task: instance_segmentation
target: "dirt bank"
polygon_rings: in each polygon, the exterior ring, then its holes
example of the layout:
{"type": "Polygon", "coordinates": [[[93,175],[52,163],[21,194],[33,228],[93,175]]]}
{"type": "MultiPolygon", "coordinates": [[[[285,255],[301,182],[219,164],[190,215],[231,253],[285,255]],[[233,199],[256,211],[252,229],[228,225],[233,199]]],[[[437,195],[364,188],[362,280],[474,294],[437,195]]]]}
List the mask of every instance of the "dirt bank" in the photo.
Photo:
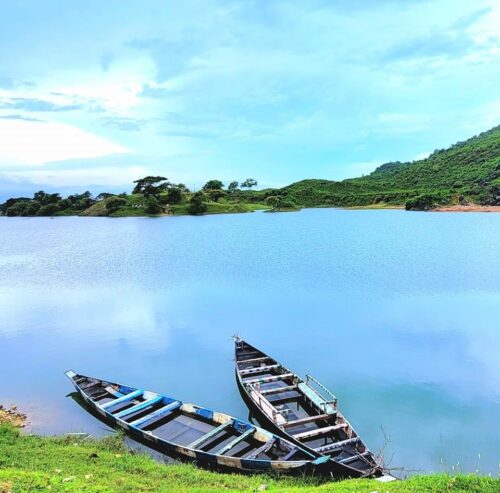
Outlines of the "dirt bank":
{"type": "Polygon", "coordinates": [[[0,405],[0,424],[7,423],[11,424],[16,427],[23,427],[26,425],[27,417],[26,415],[18,411],[16,405],[9,408],[5,408],[4,406],[0,405]]]}
{"type": "Polygon", "coordinates": [[[436,212],[500,212],[500,206],[484,206],[473,204],[463,205],[445,206],[433,209],[436,212]]]}

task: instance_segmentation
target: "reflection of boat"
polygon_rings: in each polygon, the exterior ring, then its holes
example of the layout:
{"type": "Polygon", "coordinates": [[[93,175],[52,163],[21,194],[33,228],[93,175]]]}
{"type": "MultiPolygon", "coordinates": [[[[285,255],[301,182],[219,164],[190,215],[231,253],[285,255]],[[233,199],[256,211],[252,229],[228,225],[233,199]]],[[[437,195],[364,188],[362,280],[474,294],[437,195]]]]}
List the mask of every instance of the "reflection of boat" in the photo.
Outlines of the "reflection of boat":
{"type": "Polygon", "coordinates": [[[308,375],[306,382],[272,358],[238,337],[235,337],[236,375],[240,392],[247,405],[262,426],[319,456],[323,455],[329,458],[328,465],[332,474],[342,477],[384,477],[384,480],[392,480],[392,476],[386,475],[374,456],[337,408],[337,400],[333,394],[316,380],[308,375]]]}
{"type": "Polygon", "coordinates": [[[307,451],[301,447],[251,424],[192,404],[188,404],[166,396],[81,375],[69,370],[66,374],[92,411],[109,424],[122,429],[134,439],[160,452],[176,458],[195,461],[202,466],[241,472],[252,472],[275,471],[290,473],[319,470],[326,461],[307,451]]]}

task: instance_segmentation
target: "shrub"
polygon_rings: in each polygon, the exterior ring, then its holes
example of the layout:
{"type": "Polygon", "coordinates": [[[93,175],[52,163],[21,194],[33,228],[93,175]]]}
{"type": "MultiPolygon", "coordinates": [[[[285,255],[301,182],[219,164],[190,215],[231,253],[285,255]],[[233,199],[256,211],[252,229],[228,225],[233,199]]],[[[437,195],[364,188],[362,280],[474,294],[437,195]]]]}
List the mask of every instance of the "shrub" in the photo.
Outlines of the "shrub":
{"type": "Polygon", "coordinates": [[[128,203],[125,199],[120,197],[115,196],[110,198],[109,198],[106,203],[106,210],[108,214],[110,214],[117,211],[120,207],[124,206],[128,203]]]}
{"type": "Polygon", "coordinates": [[[49,204],[42,206],[39,210],[38,209],[37,216],[53,216],[57,212],[60,210],[58,205],[55,203],[47,203],[49,204]]]}
{"type": "Polygon", "coordinates": [[[163,211],[157,199],[153,196],[149,196],[146,200],[145,207],[145,212],[148,214],[154,215],[159,214],[163,211]]]}
{"type": "Polygon", "coordinates": [[[204,194],[201,192],[196,192],[191,198],[190,203],[187,210],[189,214],[194,215],[204,214],[207,210],[207,206],[204,202],[204,194]]]}
{"type": "Polygon", "coordinates": [[[168,204],[176,204],[182,201],[183,196],[182,193],[181,189],[177,187],[169,188],[166,198],[168,204]]]}

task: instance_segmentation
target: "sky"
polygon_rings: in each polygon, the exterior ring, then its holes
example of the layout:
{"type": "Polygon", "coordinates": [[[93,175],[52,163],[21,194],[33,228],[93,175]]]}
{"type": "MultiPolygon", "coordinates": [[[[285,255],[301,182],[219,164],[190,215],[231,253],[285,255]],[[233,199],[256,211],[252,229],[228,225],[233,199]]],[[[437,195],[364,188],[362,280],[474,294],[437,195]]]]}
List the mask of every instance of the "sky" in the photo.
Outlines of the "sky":
{"type": "Polygon", "coordinates": [[[234,180],[257,179],[260,187],[277,187],[305,178],[343,179],[369,173],[384,162],[414,160],[500,124],[500,2],[487,0],[333,0],[327,1],[223,0],[143,1],[115,0],[2,0],[0,25],[0,198],[31,193],[40,189],[70,193],[77,191],[130,191],[132,181],[147,174],[162,175],[196,189],[209,179],[234,180]]]}

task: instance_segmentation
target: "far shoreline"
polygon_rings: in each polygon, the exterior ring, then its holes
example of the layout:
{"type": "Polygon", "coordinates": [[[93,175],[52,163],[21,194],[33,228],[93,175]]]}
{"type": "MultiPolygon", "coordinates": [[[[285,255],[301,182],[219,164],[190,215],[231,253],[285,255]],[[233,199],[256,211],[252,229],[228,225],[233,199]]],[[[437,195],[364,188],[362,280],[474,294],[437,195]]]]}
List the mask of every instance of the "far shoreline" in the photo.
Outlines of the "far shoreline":
{"type": "MultiPolygon", "coordinates": [[[[243,214],[257,212],[278,213],[295,212],[299,212],[303,210],[322,209],[351,210],[399,210],[406,211],[405,207],[401,205],[372,204],[363,206],[329,206],[307,207],[279,210],[265,209],[257,208],[253,210],[239,211],[226,211],[208,212],[201,214],[192,215],[183,213],[177,214],[165,213],[153,215],[141,215],[137,214],[131,215],[98,215],[76,214],[72,215],[66,214],[50,216],[14,216],[0,215],[0,218],[16,217],[29,218],[38,218],[43,217],[52,219],[62,217],[110,218],[115,219],[134,217],[151,218],[184,217],[188,216],[195,217],[218,215],[224,215],[243,214]]],[[[466,213],[470,212],[491,213],[500,213],[500,206],[485,206],[474,204],[466,205],[453,205],[441,206],[426,210],[410,210],[407,212],[439,212],[466,213]]]]}
{"type": "Polygon", "coordinates": [[[474,204],[469,204],[467,205],[459,205],[443,206],[433,209],[433,212],[487,212],[500,213],[500,206],[491,205],[489,206],[485,206],[474,204]]]}

